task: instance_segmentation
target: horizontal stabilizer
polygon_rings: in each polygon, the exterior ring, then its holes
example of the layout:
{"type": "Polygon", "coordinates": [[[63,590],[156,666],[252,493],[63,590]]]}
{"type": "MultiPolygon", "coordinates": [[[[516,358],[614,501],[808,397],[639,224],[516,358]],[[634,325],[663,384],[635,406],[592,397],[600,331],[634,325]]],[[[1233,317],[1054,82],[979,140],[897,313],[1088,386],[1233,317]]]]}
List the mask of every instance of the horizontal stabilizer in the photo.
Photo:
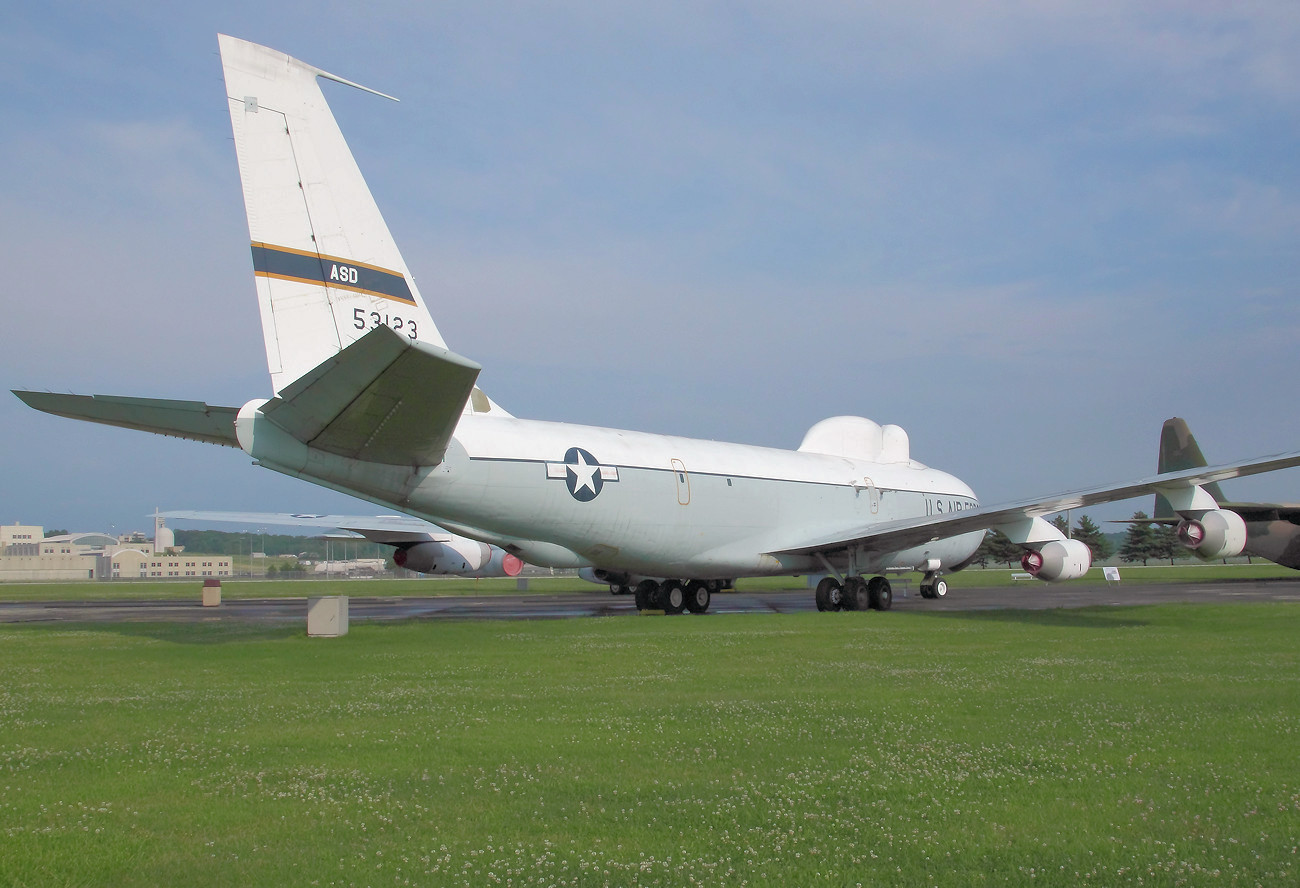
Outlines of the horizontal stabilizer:
{"type": "Polygon", "coordinates": [[[212,406],[195,401],[151,399],[100,395],[90,396],[43,392],[13,391],[21,400],[34,409],[60,416],[238,448],[235,425],[238,408],[212,406]]]}
{"type": "Polygon", "coordinates": [[[303,375],[260,409],[269,421],[310,447],[349,458],[392,465],[432,466],[440,463],[481,369],[477,363],[428,343],[411,340],[382,325],[303,375]]]}

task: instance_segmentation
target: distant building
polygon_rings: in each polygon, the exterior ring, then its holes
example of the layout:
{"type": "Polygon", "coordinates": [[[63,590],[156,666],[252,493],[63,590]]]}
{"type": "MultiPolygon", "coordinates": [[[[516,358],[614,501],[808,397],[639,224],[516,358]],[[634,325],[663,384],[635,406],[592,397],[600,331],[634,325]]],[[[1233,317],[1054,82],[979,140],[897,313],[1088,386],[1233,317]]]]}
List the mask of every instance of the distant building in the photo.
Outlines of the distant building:
{"type": "Polygon", "coordinates": [[[119,540],[115,537],[100,533],[67,534],[43,538],[37,545],[37,552],[40,556],[63,555],[85,555],[119,545],[119,540]]]}
{"type": "Polygon", "coordinates": [[[163,553],[176,548],[174,533],[170,528],[166,527],[164,519],[161,516],[155,515],[155,530],[153,548],[153,552],[158,553],[163,553]]]}
{"type": "Polygon", "coordinates": [[[142,552],[135,549],[121,549],[113,554],[107,566],[108,576],[115,579],[146,578],[229,577],[232,571],[232,560],[230,556],[218,555],[163,555],[142,552]]]}
{"type": "Polygon", "coordinates": [[[11,525],[0,525],[0,551],[13,544],[39,542],[43,537],[43,527],[15,524],[11,525]]]}
{"type": "Polygon", "coordinates": [[[100,533],[68,534],[44,538],[42,526],[0,525],[0,582],[69,581],[96,579],[173,579],[191,577],[228,577],[232,575],[232,560],[230,556],[177,553],[170,530],[157,534],[153,544],[137,533],[119,538],[100,533]],[[161,539],[166,545],[160,549],[156,543],[161,539]]]}

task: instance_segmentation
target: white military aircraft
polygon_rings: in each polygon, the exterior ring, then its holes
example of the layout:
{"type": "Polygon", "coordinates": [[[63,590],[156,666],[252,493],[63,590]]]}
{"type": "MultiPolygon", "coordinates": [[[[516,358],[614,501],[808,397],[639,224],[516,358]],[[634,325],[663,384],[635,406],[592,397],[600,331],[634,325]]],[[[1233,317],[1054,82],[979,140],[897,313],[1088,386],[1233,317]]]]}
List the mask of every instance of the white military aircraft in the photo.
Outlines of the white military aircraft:
{"type": "Polygon", "coordinates": [[[17,392],[26,403],[45,412],[243,448],[260,466],[349,493],[494,546],[536,565],[579,568],[612,584],[636,584],[638,604],[672,612],[705,610],[720,583],[739,576],[827,573],[815,592],[819,609],[889,608],[893,593],[884,573],[897,569],[924,571],[922,592],[927,598],[946,594],[945,574],[968,564],[987,528],[997,528],[1026,549],[1027,571],[1046,581],[1081,577],[1091,565],[1089,550],[1042,519],[1046,514],[1160,491],[1195,532],[1184,535],[1213,557],[1241,552],[1246,532],[1239,516],[1221,509],[1200,485],[1300,464],[1300,453],[1163,474],[1138,481],[986,508],[964,482],[912,459],[904,429],[855,417],[835,417],[815,424],[795,451],[515,418],[475,387],[480,365],[448,350],[321,93],[319,79],[359,86],[271,49],[221,35],[220,50],[252,245],[253,268],[274,395],[234,408],[195,402],[17,392]]]}

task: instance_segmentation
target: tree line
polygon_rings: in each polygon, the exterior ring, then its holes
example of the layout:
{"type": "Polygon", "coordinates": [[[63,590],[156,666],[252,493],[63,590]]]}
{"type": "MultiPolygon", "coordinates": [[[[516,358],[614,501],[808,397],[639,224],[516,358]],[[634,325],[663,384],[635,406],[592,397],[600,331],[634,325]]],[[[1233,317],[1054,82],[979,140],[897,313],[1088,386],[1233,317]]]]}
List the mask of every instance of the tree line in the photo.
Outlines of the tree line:
{"type": "MultiPolygon", "coordinates": [[[[1186,556],[1189,552],[1177,541],[1175,528],[1170,524],[1154,523],[1144,511],[1137,511],[1133,516],[1118,550],[1119,558],[1128,563],[1142,562],[1144,566],[1152,559],[1169,561],[1172,566],[1176,558],[1186,556]]],[[[1115,545],[1086,514],[1081,516],[1076,526],[1071,529],[1065,516],[1059,514],[1051,523],[1068,536],[1083,542],[1091,549],[1094,564],[1103,561],[1116,554],[1115,545]]],[[[1026,550],[998,530],[989,530],[973,560],[981,565],[1006,564],[1009,568],[1020,561],[1026,550]]]]}

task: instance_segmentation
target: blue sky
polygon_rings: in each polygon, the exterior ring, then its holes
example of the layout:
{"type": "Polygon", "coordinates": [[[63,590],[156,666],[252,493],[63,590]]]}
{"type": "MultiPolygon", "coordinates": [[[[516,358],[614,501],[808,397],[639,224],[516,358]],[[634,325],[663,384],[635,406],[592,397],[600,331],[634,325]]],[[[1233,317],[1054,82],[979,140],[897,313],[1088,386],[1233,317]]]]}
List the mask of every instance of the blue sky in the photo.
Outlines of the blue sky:
{"type": "MultiPolygon", "coordinates": [[[[232,406],[269,395],[238,180],[215,45],[218,31],[264,43],[401,99],[400,105],[330,84],[326,93],[449,346],[483,364],[482,386],[516,415],[790,447],[821,417],[854,413],[907,428],[915,458],[963,477],[987,504],[1149,475],[1161,421],[1184,415],[1213,460],[1300,449],[1293,395],[1300,308],[1300,6],[1280,3],[1121,2],[857,3],[244,3],[159,5],[110,1],[12,8],[0,37],[0,213],[6,329],[0,367],[5,387],[195,399],[232,406]]],[[[238,452],[44,416],[0,398],[0,519],[85,530],[142,528],[152,508],[370,511],[347,498],[255,468],[238,452]]],[[[1300,472],[1229,485],[1240,497],[1300,499],[1300,472]]],[[[1146,501],[1092,512],[1122,518],[1146,501]]]]}

